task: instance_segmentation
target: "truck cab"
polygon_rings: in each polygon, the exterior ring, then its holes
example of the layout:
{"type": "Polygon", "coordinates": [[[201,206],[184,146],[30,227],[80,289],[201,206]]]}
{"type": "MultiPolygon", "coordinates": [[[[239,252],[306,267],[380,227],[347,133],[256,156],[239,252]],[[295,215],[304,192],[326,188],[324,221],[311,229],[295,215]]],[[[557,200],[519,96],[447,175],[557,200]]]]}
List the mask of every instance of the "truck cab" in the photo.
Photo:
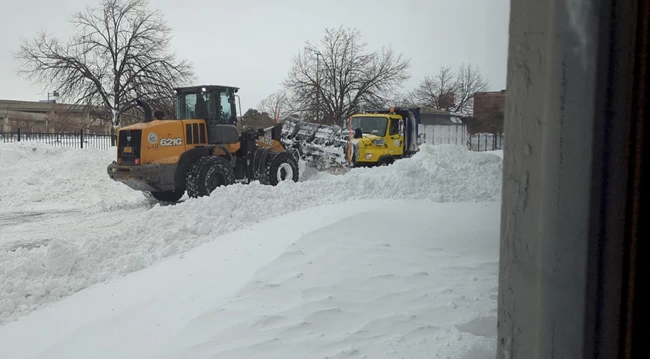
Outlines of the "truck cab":
{"type": "Polygon", "coordinates": [[[354,166],[366,166],[389,165],[397,159],[412,156],[417,150],[417,146],[419,115],[419,108],[408,109],[396,108],[392,108],[385,110],[376,110],[352,115],[350,127],[353,132],[352,147],[348,154],[349,160],[354,166]]]}

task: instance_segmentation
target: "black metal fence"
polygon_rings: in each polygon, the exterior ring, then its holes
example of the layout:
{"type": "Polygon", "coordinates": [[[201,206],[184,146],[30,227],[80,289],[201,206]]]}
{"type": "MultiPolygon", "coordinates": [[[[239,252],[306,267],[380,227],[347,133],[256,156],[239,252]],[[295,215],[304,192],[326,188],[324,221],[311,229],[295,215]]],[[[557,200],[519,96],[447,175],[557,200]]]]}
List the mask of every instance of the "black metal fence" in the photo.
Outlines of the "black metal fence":
{"type": "Polygon", "coordinates": [[[487,151],[502,150],[504,138],[503,134],[488,134],[484,133],[482,134],[475,134],[469,137],[467,145],[468,149],[475,151],[487,151]]]}
{"type": "Polygon", "coordinates": [[[55,146],[78,148],[87,148],[110,149],[111,145],[111,135],[107,134],[100,134],[84,133],[83,129],[77,132],[51,133],[23,132],[20,128],[16,131],[8,132],[0,132],[0,142],[4,143],[19,142],[40,142],[55,146]]]}

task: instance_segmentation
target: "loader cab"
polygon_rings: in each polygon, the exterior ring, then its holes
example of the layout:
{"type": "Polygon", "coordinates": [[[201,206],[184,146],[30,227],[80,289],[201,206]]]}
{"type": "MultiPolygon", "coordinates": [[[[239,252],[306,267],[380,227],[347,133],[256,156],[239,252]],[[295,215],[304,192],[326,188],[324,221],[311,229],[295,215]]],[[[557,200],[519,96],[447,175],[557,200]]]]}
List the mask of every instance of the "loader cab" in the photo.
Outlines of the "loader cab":
{"type": "Polygon", "coordinates": [[[205,121],[208,132],[208,140],[210,144],[225,144],[239,142],[239,134],[237,128],[237,111],[235,98],[238,88],[226,86],[194,86],[174,89],[176,97],[176,118],[179,120],[201,119],[205,121]]]}
{"type": "Polygon", "coordinates": [[[176,118],[181,120],[188,119],[203,119],[210,122],[215,122],[219,124],[227,124],[236,125],[237,114],[235,102],[235,96],[239,88],[223,86],[196,86],[192,87],[177,88],[174,90],[176,95],[176,118]]]}

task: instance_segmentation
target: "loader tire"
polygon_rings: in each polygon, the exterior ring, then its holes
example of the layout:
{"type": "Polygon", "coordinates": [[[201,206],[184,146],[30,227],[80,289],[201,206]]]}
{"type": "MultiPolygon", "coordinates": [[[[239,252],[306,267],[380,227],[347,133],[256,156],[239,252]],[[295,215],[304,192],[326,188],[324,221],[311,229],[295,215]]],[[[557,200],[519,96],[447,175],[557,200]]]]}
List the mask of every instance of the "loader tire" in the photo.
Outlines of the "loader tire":
{"type": "Polygon", "coordinates": [[[297,182],[299,178],[299,169],[298,164],[292,155],[287,152],[281,152],[279,153],[273,153],[268,159],[266,164],[265,171],[260,181],[261,183],[274,186],[281,182],[288,181],[292,181],[297,182]]]}
{"type": "Polygon", "coordinates": [[[218,187],[231,185],[235,183],[235,173],[233,168],[230,163],[226,158],[218,156],[213,156],[208,158],[206,170],[203,174],[203,184],[206,195],[208,196],[218,187]]]}
{"type": "Polygon", "coordinates": [[[189,197],[194,198],[209,196],[218,186],[225,186],[235,183],[235,177],[234,171],[227,159],[219,156],[204,156],[195,161],[190,167],[187,173],[186,180],[186,189],[189,197]]]}
{"type": "Polygon", "coordinates": [[[301,158],[302,157],[300,152],[299,149],[295,148],[291,148],[286,151],[289,152],[295,160],[298,163],[301,158]]]}
{"type": "Polygon", "coordinates": [[[185,191],[164,191],[162,192],[143,192],[144,196],[151,201],[155,201],[163,203],[175,203],[179,201],[182,197],[185,191]]]}
{"type": "Polygon", "coordinates": [[[202,173],[206,165],[208,157],[204,156],[197,159],[189,168],[186,175],[186,189],[187,193],[190,198],[196,198],[201,197],[205,195],[203,186],[202,186],[200,178],[202,177],[202,173]]]}

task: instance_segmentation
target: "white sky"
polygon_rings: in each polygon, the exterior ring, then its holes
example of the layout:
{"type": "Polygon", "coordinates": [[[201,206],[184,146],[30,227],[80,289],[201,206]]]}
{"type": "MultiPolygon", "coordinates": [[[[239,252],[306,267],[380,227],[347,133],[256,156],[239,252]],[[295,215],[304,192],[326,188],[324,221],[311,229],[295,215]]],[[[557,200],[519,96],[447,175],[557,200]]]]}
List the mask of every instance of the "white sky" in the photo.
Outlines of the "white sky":
{"type": "MultiPolygon", "coordinates": [[[[477,65],[489,82],[491,91],[505,89],[506,74],[509,13],[510,0],[346,0],[311,1],[307,0],[206,0],[200,1],[150,0],[150,6],[162,10],[173,29],[172,50],[193,63],[198,84],[219,84],[239,87],[243,110],[256,106],[258,102],[279,88],[290,67],[292,55],[301,51],[305,41],[318,42],[326,27],[355,27],[359,29],[370,50],[378,49],[383,45],[391,46],[395,51],[411,58],[410,79],[403,85],[410,90],[424,76],[435,73],[442,66],[458,67],[462,62],[477,65]]],[[[46,98],[46,93],[40,85],[34,85],[16,75],[17,63],[12,59],[22,37],[31,38],[40,28],[65,39],[73,33],[68,21],[72,13],[100,2],[91,0],[46,1],[40,0],[0,1],[0,14],[4,15],[0,21],[0,58],[0,99],[37,100],[46,98]]]]}

